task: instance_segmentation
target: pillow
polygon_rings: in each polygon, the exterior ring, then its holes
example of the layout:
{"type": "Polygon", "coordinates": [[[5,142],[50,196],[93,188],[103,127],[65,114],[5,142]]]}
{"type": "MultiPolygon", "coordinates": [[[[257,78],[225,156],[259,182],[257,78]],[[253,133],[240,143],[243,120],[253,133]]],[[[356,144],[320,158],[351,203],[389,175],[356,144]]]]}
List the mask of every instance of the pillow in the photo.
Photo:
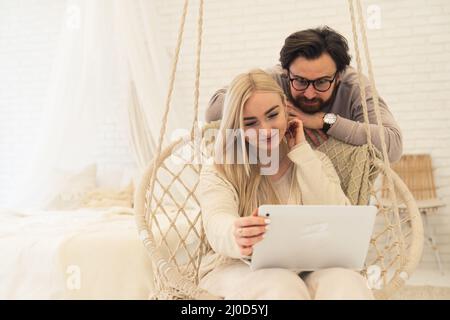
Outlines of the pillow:
{"type": "Polygon", "coordinates": [[[79,208],[82,197],[87,191],[95,189],[96,185],[96,178],[97,168],[96,163],[88,166],[78,173],[73,175],[69,175],[66,173],[62,175],[62,181],[59,185],[57,194],[53,196],[45,208],[48,210],[70,210],[79,208]]]}
{"type": "Polygon", "coordinates": [[[118,189],[127,186],[122,184],[122,179],[124,175],[124,166],[104,164],[98,167],[97,174],[97,186],[103,188],[105,187],[118,189]]]}
{"type": "Polygon", "coordinates": [[[133,208],[133,202],[134,186],[131,181],[128,186],[124,189],[118,190],[111,188],[97,188],[93,190],[85,192],[82,197],[80,201],[80,207],[85,208],[101,208],[117,206],[124,207],[133,208]]]}

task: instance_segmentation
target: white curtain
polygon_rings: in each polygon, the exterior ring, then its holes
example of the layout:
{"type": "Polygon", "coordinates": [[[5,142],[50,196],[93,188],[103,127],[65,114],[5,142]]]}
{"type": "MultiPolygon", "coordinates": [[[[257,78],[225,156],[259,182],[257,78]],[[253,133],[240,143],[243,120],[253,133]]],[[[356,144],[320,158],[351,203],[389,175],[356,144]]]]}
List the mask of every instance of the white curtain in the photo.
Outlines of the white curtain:
{"type": "Polygon", "coordinates": [[[168,82],[167,78],[169,62],[167,57],[163,54],[162,43],[158,37],[158,18],[156,14],[153,0],[136,0],[132,1],[114,0],[115,14],[114,20],[117,24],[117,29],[121,37],[119,45],[127,59],[131,80],[129,91],[129,105],[128,109],[129,129],[131,136],[131,141],[137,163],[140,169],[144,169],[151,157],[152,150],[154,150],[160,127],[160,120],[162,116],[163,104],[168,82]]]}
{"type": "MultiPolygon", "coordinates": [[[[56,57],[40,126],[42,130],[29,154],[29,167],[25,168],[10,196],[10,205],[17,207],[42,207],[50,190],[55,188],[57,172],[61,170],[78,170],[98,160],[98,152],[102,139],[102,125],[106,117],[116,117],[128,132],[131,144],[131,151],[138,167],[141,171],[150,161],[159,133],[166,90],[169,60],[158,38],[157,28],[158,23],[153,0],[68,0],[66,13],[63,21],[59,48],[56,57]]],[[[181,125],[172,120],[168,133],[181,125]]]]}

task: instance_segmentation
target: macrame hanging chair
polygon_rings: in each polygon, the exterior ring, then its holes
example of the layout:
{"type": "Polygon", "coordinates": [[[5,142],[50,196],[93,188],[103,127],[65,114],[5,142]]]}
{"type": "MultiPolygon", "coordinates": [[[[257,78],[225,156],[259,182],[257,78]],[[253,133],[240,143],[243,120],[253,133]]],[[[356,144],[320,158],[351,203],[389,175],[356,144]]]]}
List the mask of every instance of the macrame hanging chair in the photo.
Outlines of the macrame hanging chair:
{"type": "MultiPolygon", "coordinates": [[[[208,155],[214,142],[213,129],[218,128],[218,123],[208,124],[201,129],[202,142],[200,146],[195,141],[198,126],[200,63],[203,21],[203,0],[199,0],[198,33],[196,56],[196,75],[194,99],[194,118],[190,134],[174,142],[162,149],[184,29],[189,0],[185,0],[182,14],[161,130],[155,156],[145,172],[136,193],[135,200],[136,219],[139,235],[152,260],[155,290],[150,299],[223,299],[212,294],[199,287],[199,268],[203,257],[210,249],[203,227],[200,206],[195,193],[202,164],[201,161],[193,161],[197,154],[208,155]]],[[[377,220],[364,269],[361,273],[366,277],[377,299],[388,299],[402,286],[415,269],[421,257],[423,245],[423,230],[421,218],[413,196],[397,174],[390,168],[384,134],[380,119],[379,99],[377,94],[367,42],[365,27],[360,0],[348,0],[354,41],[362,105],[366,126],[367,144],[360,146],[352,146],[330,138],[317,149],[327,154],[333,163],[340,178],[343,190],[354,205],[374,204],[378,209],[377,220]],[[362,80],[362,66],[357,27],[358,23],[360,31],[368,70],[369,79],[373,94],[375,112],[382,144],[382,150],[377,150],[372,144],[365,93],[362,80]]]]}

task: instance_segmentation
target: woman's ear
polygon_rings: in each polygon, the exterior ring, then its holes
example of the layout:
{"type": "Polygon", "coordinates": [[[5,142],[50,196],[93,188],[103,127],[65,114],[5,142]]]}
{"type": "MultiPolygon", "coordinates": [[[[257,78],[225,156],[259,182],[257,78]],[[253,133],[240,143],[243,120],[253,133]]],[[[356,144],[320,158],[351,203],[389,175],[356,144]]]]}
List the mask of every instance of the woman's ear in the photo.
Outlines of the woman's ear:
{"type": "Polygon", "coordinates": [[[283,108],[285,112],[286,119],[290,118],[288,116],[288,107],[287,100],[286,96],[283,100],[283,108]]]}
{"type": "Polygon", "coordinates": [[[287,98],[284,94],[283,96],[282,103],[283,107],[287,110],[288,102],[287,98]]]}

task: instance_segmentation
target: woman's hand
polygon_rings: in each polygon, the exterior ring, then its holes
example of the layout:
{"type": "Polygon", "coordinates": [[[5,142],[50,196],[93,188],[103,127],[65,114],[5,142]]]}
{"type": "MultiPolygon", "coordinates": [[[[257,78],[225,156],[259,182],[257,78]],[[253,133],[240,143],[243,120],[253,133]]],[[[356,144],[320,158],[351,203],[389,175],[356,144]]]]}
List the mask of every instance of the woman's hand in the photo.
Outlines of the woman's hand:
{"type": "Polygon", "coordinates": [[[290,119],[295,118],[299,119],[303,123],[304,131],[315,145],[319,146],[328,139],[328,135],[322,131],[324,123],[323,120],[325,113],[319,112],[312,114],[307,114],[295,107],[288,101],[287,106],[288,115],[290,119]],[[315,136],[318,135],[322,140],[315,136]]]}
{"type": "Polygon", "coordinates": [[[289,148],[291,149],[295,146],[306,141],[303,125],[302,121],[296,118],[294,118],[288,121],[288,128],[286,132],[286,136],[288,143],[289,148]]]}
{"type": "Polygon", "coordinates": [[[238,218],[235,223],[235,229],[234,234],[235,240],[239,247],[241,255],[246,256],[251,256],[253,252],[253,246],[262,240],[270,222],[270,220],[263,217],[258,217],[258,209],[255,209],[251,216],[243,217],[238,218]]]}

